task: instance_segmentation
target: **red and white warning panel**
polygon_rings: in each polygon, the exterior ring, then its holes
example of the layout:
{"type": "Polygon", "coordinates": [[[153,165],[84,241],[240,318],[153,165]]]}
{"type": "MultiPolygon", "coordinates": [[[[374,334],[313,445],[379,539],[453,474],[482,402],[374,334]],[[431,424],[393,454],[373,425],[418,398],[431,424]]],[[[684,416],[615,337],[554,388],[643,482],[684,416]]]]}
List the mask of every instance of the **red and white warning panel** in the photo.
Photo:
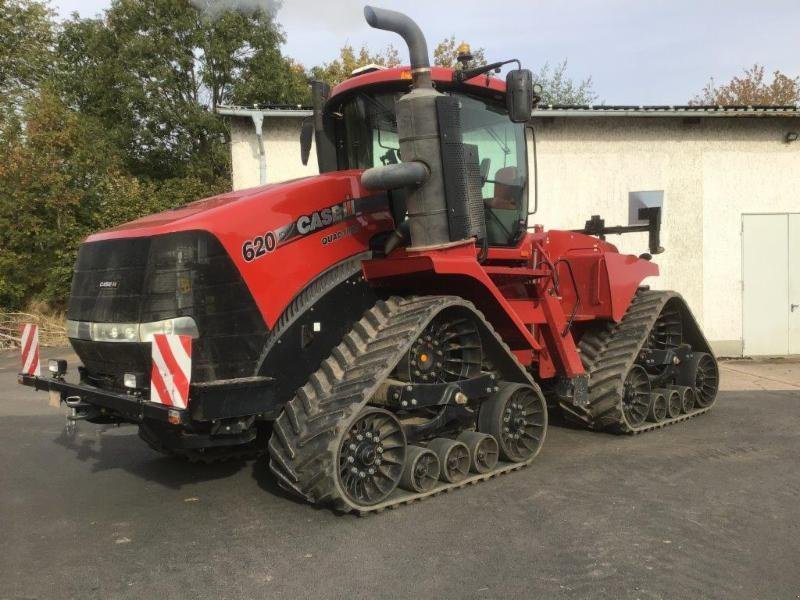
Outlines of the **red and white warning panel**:
{"type": "Polygon", "coordinates": [[[154,334],[152,344],[152,367],[150,393],[150,401],[181,409],[187,408],[191,375],[191,347],[192,337],[187,335],[159,334],[154,334]]]}
{"type": "Polygon", "coordinates": [[[40,356],[38,330],[38,325],[34,324],[23,324],[20,329],[21,337],[21,352],[22,374],[34,376],[40,376],[40,356]]]}

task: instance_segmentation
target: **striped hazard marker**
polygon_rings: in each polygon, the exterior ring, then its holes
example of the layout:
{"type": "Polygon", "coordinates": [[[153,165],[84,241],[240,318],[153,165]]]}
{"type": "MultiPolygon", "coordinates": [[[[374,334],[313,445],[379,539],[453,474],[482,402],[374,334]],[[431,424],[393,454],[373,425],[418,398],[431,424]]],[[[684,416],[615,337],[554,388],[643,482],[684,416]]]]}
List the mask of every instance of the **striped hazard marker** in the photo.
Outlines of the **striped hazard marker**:
{"type": "Polygon", "coordinates": [[[24,324],[20,327],[21,339],[21,352],[22,374],[33,376],[40,376],[40,357],[38,331],[38,325],[34,324],[24,324]]]}
{"type": "Polygon", "coordinates": [[[189,387],[191,376],[191,335],[154,334],[152,344],[152,365],[150,395],[151,402],[182,409],[188,406],[189,387]]]}

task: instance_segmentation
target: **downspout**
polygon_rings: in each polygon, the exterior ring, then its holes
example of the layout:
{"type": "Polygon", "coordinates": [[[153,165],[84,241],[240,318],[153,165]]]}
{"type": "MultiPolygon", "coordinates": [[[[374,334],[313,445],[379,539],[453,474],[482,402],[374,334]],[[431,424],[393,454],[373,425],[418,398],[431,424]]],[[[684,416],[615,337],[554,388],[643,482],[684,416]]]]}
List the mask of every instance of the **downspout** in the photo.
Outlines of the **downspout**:
{"type": "Polygon", "coordinates": [[[267,182],[267,167],[265,151],[263,139],[263,113],[259,112],[260,113],[253,113],[251,117],[254,125],[259,148],[259,177],[260,185],[265,185],[267,182]]]}

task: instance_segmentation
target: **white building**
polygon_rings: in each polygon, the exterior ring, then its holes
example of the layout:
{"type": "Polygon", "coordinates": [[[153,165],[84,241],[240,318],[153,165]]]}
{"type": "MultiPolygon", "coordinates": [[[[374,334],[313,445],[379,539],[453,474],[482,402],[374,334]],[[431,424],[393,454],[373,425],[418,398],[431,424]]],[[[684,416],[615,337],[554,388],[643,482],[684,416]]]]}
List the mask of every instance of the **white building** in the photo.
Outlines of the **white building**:
{"type": "MultiPolygon", "coordinates": [[[[537,140],[538,178],[538,212],[530,220],[550,228],[579,229],[592,214],[602,215],[607,225],[628,224],[630,193],[650,191],[663,192],[662,244],[666,251],[654,259],[661,267],[661,278],[648,282],[652,287],[675,289],[685,296],[717,353],[723,356],[800,354],[800,140],[800,107],[774,108],[636,107],[544,108],[535,112],[532,121],[537,140]]],[[[308,166],[301,165],[299,138],[301,122],[311,112],[302,110],[223,108],[219,112],[230,116],[234,190],[317,173],[313,150],[308,166]],[[256,133],[260,122],[262,146],[256,133]]],[[[646,233],[608,238],[623,251],[638,254],[646,250],[646,233]]]]}

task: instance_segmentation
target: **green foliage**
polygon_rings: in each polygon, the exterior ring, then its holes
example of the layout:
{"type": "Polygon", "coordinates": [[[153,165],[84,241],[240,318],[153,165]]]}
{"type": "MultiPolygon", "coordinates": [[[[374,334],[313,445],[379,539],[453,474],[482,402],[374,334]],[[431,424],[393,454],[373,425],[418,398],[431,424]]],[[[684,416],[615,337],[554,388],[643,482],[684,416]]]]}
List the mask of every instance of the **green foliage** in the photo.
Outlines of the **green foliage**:
{"type": "MultiPolygon", "coordinates": [[[[456,44],[455,37],[453,34],[450,38],[446,38],[439,43],[434,49],[433,54],[433,61],[435,65],[452,68],[460,68],[461,64],[458,62],[459,48],[466,43],[461,41],[461,44],[456,44]]],[[[485,57],[485,52],[484,48],[478,48],[471,51],[472,59],[465,67],[469,68],[486,65],[487,61],[485,57]]]]}
{"type": "Polygon", "coordinates": [[[713,77],[703,90],[691,100],[689,104],[700,105],[790,105],[800,104],[800,76],[792,77],[777,70],[773,72],[772,81],[766,81],[764,65],[755,64],[749,69],[745,69],[742,76],[736,76],[728,83],[721,85],[717,85],[713,77]]]}
{"type": "Polygon", "coordinates": [[[67,297],[77,246],[87,234],[229,189],[229,154],[225,121],[213,111],[220,103],[304,102],[308,91],[303,69],[281,55],[279,47],[284,37],[270,14],[256,9],[247,13],[222,11],[212,21],[184,0],[116,0],[100,19],[71,19],[58,28],[45,4],[31,0],[0,0],[0,101],[3,118],[0,141],[0,307],[19,308],[34,300],[61,306],[67,297]]]}
{"type": "Polygon", "coordinates": [[[223,144],[226,134],[224,121],[215,113],[217,106],[228,103],[249,104],[267,102],[296,103],[305,102],[307,93],[304,78],[295,65],[281,55],[279,47],[284,37],[270,14],[259,10],[247,12],[227,11],[210,20],[185,0],[115,0],[102,19],[76,19],[66,22],[59,43],[61,89],[71,106],[102,121],[117,144],[125,150],[126,167],[135,175],[158,178],[194,176],[210,181],[229,172],[228,153],[223,144]]]}
{"type": "Polygon", "coordinates": [[[388,67],[400,65],[399,51],[393,46],[389,45],[382,51],[373,53],[364,45],[356,52],[352,45],[347,44],[340,49],[339,57],[331,62],[311,68],[312,79],[324,81],[334,86],[351,76],[352,70],[372,64],[388,67]]]}
{"type": "Polygon", "coordinates": [[[567,76],[567,59],[553,67],[549,63],[545,63],[539,71],[534,74],[534,82],[539,84],[543,87],[542,104],[563,105],[591,105],[597,101],[597,95],[593,90],[593,85],[591,77],[585,79],[578,82],[567,76]]]}
{"type": "Polygon", "coordinates": [[[25,135],[19,135],[0,151],[0,300],[0,306],[20,308],[32,300],[42,300],[53,306],[62,304],[67,295],[78,245],[88,234],[155,212],[181,205],[190,200],[220,192],[227,188],[227,178],[221,178],[212,184],[193,177],[156,181],[139,179],[125,172],[120,152],[108,138],[102,124],[96,119],[73,111],[49,88],[28,102],[24,111],[25,135]]]}
{"type": "Polygon", "coordinates": [[[45,3],[32,0],[0,0],[0,145],[8,129],[12,130],[19,127],[19,114],[25,101],[32,96],[47,73],[47,68],[52,60],[53,31],[52,12],[45,3]]]}

